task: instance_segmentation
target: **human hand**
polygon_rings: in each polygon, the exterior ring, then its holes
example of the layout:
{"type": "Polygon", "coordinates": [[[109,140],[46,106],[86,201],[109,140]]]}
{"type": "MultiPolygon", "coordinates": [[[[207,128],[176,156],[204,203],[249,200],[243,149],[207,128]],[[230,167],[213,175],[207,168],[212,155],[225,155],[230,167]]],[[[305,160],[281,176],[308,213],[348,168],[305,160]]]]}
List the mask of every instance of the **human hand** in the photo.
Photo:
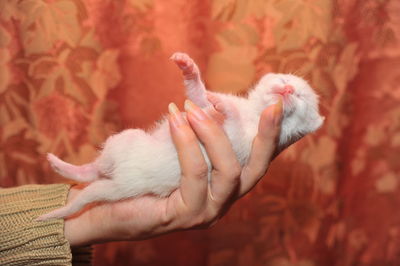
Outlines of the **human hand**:
{"type": "MultiPolygon", "coordinates": [[[[116,202],[109,202],[93,206],[80,215],[66,219],[65,224],[65,235],[71,246],[84,245],[110,241],[129,240],[140,240],[175,231],[200,228],[208,228],[224,215],[230,206],[239,198],[251,190],[266,172],[271,161],[276,154],[276,150],[282,116],[282,101],[265,109],[260,120],[258,133],[254,139],[251,153],[247,164],[241,168],[229,140],[218,123],[191,102],[186,102],[187,120],[185,120],[174,104],[170,105],[170,114],[169,119],[171,134],[177,150],[182,173],[180,187],[167,198],[162,198],[148,195],[116,202]],[[202,141],[213,167],[210,182],[208,182],[208,168],[197,141],[202,141]]],[[[72,200],[80,190],[72,188],[67,200],[72,200]]]]}

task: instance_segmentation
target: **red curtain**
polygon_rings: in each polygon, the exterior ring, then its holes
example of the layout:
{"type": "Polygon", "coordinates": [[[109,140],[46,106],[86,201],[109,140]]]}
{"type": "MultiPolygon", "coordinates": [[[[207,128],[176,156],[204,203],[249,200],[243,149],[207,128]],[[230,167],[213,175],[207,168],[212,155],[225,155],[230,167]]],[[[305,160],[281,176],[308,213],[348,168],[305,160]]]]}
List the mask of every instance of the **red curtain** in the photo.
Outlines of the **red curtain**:
{"type": "Polygon", "coordinates": [[[199,65],[209,90],[236,93],[245,92],[266,72],[289,72],[304,76],[321,95],[321,108],[326,120],[323,128],[286,150],[274,163],[264,180],[247,196],[238,202],[222,220],[210,230],[181,232],[142,242],[105,244],[96,247],[95,265],[299,265],[303,266],[400,265],[400,65],[400,0],[324,0],[318,1],[296,0],[84,0],[1,0],[0,5],[0,185],[7,187],[31,183],[67,182],[51,171],[44,156],[49,151],[72,163],[84,163],[93,159],[100,144],[112,133],[130,127],[149,127],[166,112],[168,103],[173,101],[181,106],[184,99],[182,79],[179,71],[169,58],[174,51],[188,52],[199,65]]]}

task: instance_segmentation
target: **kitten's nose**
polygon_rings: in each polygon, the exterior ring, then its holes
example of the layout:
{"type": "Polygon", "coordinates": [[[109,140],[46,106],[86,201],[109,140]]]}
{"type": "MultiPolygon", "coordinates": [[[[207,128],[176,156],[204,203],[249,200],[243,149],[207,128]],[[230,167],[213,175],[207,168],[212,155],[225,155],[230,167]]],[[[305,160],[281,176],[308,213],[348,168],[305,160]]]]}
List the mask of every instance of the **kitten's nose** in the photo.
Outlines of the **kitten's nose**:
{"type": "Polygon", "coordinates": [[[279,94],[283,96],[287,96],[294,93],[294,87],[291,85],[290,85],[287,84],[282,87],[276,87],[273,89],[273,93],[275,93],[279,94]]]}
{"type": "Polygon", "coordinates": [[[283,89],[283,95],[289,94],[293,94],[294,93],[294,89],[292,85],[288,85],[288,84],[284,86],[283,89]]]}

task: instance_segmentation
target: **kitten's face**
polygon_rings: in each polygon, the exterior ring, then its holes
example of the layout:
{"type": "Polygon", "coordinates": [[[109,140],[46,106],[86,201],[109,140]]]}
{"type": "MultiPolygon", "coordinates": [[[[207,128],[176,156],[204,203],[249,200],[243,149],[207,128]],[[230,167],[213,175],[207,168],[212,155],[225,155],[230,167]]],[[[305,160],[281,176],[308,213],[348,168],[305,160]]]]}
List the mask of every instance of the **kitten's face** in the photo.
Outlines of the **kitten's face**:
{"type": "Polygon", "coordinates": [[[267,106],[276,101],[280,97],[282,98],[284,107],[284,114],[286,123],[290,123],[289,127],[297,128],[301,131],[306,131],[310,132],[316,130],[321,126],[324,119],[319,115],[318,102],[318,97],[306,81],[299,77],[289,74],[275,74],[271,73],[264,76],[262,78],[255,88],[257,98],[262,100],[266,106],[267,106]]]}

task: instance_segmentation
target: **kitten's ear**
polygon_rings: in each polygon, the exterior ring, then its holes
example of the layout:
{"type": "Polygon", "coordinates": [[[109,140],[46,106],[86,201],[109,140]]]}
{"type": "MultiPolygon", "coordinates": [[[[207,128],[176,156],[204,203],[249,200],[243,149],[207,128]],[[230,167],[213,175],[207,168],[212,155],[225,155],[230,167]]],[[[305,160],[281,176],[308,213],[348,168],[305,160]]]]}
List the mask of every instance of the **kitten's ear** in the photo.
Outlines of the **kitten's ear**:
{"type": "Polygon", "coordinates": [[[271,72],[266,74],[265,73],[264,77],[270,77],[268,78],[274,77],[278,75],[279,74],[271,72]]]}
{"type": "Polygon", "coordinates": [[[270,80],[277,76],[277,74],[273,73],[269,73],[267,74],[266,74],[263,76],[262,77],[259,82],[260,83],[264,83],[269,81],[267,80],[270,80]]]}
{"type": "Polygon", "coordinates": [[[316,120],[315,124],[314,131],[318,130],[323,124],[324,120],[325,122],[325,117],[323,116],[319,116],[316,120]]]}

